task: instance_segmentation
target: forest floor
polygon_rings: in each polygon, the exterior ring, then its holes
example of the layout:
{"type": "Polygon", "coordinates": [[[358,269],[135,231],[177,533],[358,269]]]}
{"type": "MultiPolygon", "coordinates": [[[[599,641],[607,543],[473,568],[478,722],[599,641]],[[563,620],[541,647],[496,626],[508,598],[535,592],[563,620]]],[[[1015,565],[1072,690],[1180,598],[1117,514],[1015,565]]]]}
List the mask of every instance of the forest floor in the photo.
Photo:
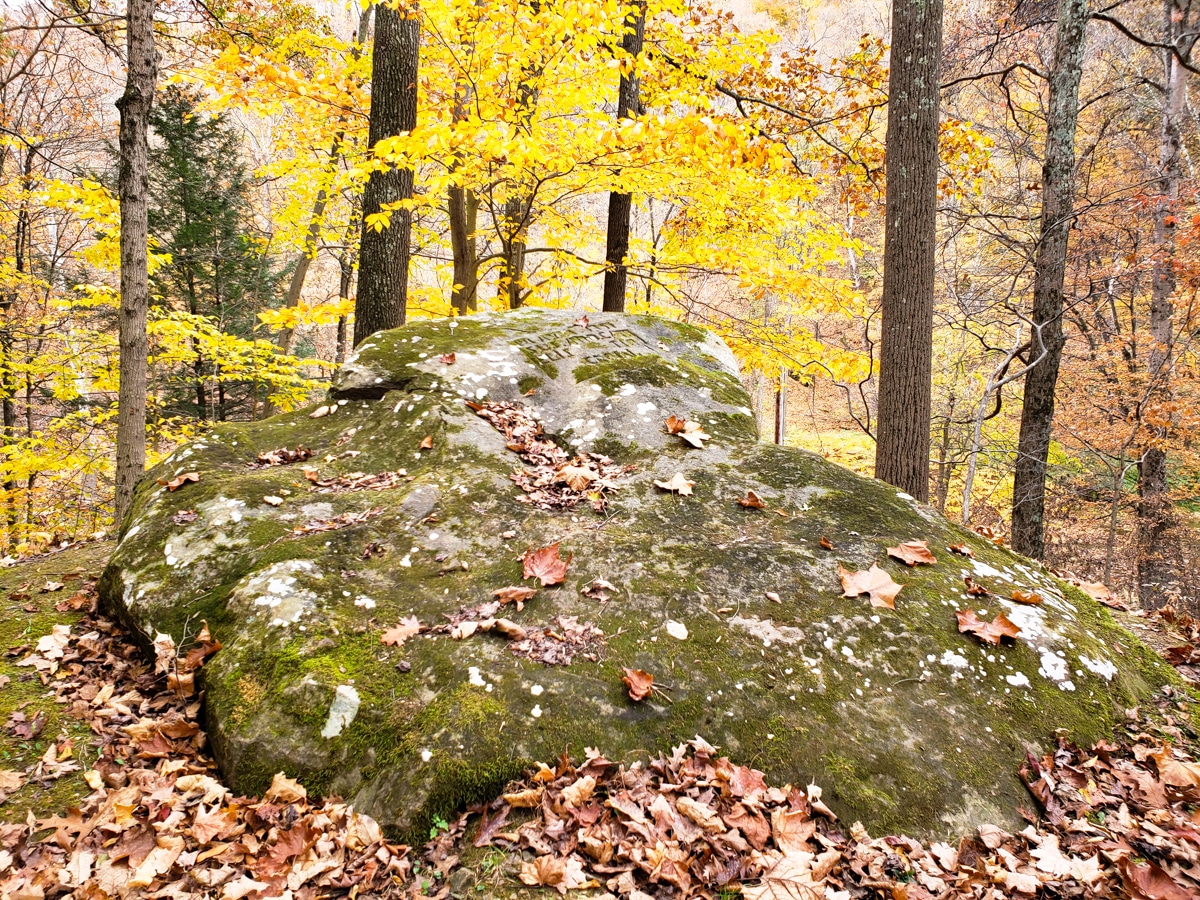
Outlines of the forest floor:
{"type": "MultiPolygon", "coordinates": [[[[315,900],[319,897],[533,897],[551,890],[582,897],[819,900],[1078,897],[1184,900],[1200,894],[1200,747],[1185,692],[1165,691],[1154,709],[1133,710],[1113,739],[1083,750],[1060,738],[1056,752],[1015,762],[1030,789],[1027,829],[1012,835],[986,823],[954,842],[920,842],[901,836],[870,836],[859,824],[838,821],[821,801],[820,787],[768,786],[760,773],[729,760],[698,738],[647,765],[619,766],[592,750],[584,760],[561,759],[538,767],[496,799],[435,823],[423,847],[409,847],[387,840],[375,823],[335,798],[314,798],[281,773],[262,798],[237,797],[225,787],[207,750],[197,697],[179,696],[116,624],[96,610],[94,584],[112,544],[84,544],[0,571],[0,896],[14,900],[122,897],[315,900]]],[[[1194,622],[1173,634],[1160,623],[1120,614],[1122,621],[1175,660],[1197,653],[1194,622]]]]}

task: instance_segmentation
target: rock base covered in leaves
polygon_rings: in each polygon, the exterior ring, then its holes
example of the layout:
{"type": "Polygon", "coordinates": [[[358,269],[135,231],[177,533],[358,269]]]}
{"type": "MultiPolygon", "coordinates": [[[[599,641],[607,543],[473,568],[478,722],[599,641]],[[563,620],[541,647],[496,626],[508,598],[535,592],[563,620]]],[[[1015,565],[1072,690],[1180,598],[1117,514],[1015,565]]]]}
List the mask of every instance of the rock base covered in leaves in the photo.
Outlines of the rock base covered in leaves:
{"type": "Polygon", "coordinates": [[[169,457],[142,483],[101,586],[103,598],[149,643],[162,631],[185,653],[204,623],[222,647],[201,671],[214,753],[236,791],[258,793],[282,770],[316,791],[340,794],[396,834],[412,835],[452,808],[496,793],[531,762],[600,746],[611,759],[665,750],[697,735],[780,784],[820,782],[832,812],[871,829],[927,836],[963,831],[979,820],[1010,826],[1028,797],[1016,773],[1029,746],[1051,746],[1057,728],[1081,742],[1103,738],[1117,720],[1176,676],[1092,600],[1024,560],[901,495],[805,452],[760,443],[734,359],[722,342],[699,329],[650,317],[524,311],[421,323],[371,337],[341,370],[325,403],[263,422],[225,425],[169,457]]]}

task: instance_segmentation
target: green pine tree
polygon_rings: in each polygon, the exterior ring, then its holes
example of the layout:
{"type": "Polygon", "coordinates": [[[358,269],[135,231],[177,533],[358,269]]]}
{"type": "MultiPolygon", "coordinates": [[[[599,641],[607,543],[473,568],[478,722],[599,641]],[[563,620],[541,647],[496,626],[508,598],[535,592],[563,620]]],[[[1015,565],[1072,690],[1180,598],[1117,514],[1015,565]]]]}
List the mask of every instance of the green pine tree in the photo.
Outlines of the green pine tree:
{"type": "MultiPolygon", "coordinates": [[[[160,94],[150,118],[154,135],[150,157],[150,197],[149,230],[161,250],[170,254],[171,262],[158,270],[152,280],[156,303],[195,315],[208,317],[224,332],[250,339],[260,309],[277,304],[283,272],[274,267],[254,229],[249,177],[240,156],[239,134],[225,116],[198,111],[198,96],[174,85],[160,94]]],[[[252,408],[254,385],[222,375],[220,359],[211,359],[197,343],[189,370],[179,374],[166,398],[178,411],[201,419],[245,418],[252,408]]]]}

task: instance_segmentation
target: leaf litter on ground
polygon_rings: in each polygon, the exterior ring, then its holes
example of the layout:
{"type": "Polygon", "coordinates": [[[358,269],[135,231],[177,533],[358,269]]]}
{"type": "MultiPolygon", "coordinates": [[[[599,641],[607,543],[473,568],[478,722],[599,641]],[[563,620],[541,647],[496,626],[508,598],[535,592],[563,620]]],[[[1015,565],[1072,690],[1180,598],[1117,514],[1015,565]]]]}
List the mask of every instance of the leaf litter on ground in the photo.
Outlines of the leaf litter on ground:
{"type": "MultiPolygon", "coordinates": [[[[590,887],[602,898],[682,900],[723,898],[833,900],[1030,900],[1035,897],[1170,900],[1200,897],[1200,764],[1194,757],[1195,735],[1184,707],[1191,698],[1168,687],[1158,699],[1153,723],[1134,710],[1119,739],[1082,750],[1061,736],[1051,753],[1028,755],[1020,773],[1040,811],[1022,811],[1031,824],[1015,834],[985,823],[955,844],[896,836],[873,837],[858,823],[841,823],[823,803],[818,785],[772,787],[759,771],[735,763],[699,737],[645,763],[619,765],[590,749],[580,765],[565,756],[455,818],[419,852],[387,840],[375,822],[335,799],[314,798],[298,783],[278,773],[262,798],[237,797],[222,784],[198,719],[200,700],[169,688],[165,672],[202,663],[220,643],[204,629],[183,649],[162,638],[157,669],[107,617],[91,613],[65,634],[53,631],[42,652],[63,649],[57,678],[46,676],[60,704],[94,731],[86,779],[93,792],[75,810],[0,826],[0,894],[21,900],[71,895],[89,900],[136,897],[247,900],[375,897],[449,900],[468,845],[507,852],[490,875],[559,891],[590,887]]],[[[53,766],[75,765],[70,748],[60,741],[25,772],[0,771],[0,792],[27,778],[54,777],[53,766]]],[[[483,871],[467,869],[465,883],[486,891],[483,871]]]]}

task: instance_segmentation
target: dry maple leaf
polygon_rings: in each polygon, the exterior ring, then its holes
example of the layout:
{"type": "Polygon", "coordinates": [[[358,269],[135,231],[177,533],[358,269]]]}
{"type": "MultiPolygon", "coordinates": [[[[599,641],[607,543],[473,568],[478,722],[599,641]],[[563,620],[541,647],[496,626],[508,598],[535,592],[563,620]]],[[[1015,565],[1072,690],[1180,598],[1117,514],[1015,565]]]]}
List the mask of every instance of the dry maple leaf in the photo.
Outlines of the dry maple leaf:
{"type": "Polygon", "coordinates": [[[820,538],[819,544],[823,549],[831,551],[835,549],[834,545],[828,538],[824,536],[820,538]]]}
{"type": "Polygon", "coordinates": [[[951,552],[972,558],[974,557],[974,552],[970,547],[964,544],[952,544],[947,547],[951,552]]]}
{"type": "Polygon", "coordinates": [[[537,589],[524,586],[510,586],[492,591],[492,596],[498,599],[504,605],[511,602],[515,604],[518,611],[523,610],[524,602],[530,599],[537,593],[537,589]]]}
{"type": "Polygon", "coordinates": [[[846,569],[839,563],[838,571],[843,587],[843,597],[856,597],[863,593],[868,593],[872,607],[895,609],[894,601],[903,586],[895,582],[888,573],[873,564],[869,570],[852,572],[846,569]]]}
{"type": "Polygon", "coordinates": [[[1095,583],[1082,581],[1072,582],[1080,590],[1096,601],[1107,604],[1115,600],[1114,596],[1109,588],[1102,583],[1095,583]]]}
{"type": "Polygon", "coordinates": [[[590,322],[588,317],[586,314],[575,320],[574,319],[573,325],[577,327],[585,328],[589,326],[590,322]]]}
{"type": "Polygon", "coordinates": [[[753,509],[762,509],[766,507],[766,504],[758,494],[752,490],[748,490],[745,498],[738,499],[737,503],[743,507],[753,509]]]}
{"type": "Polygon", "coordinates": [[[936,564],[936,559],[929,549],[926,540],[911,540],[903,542],[897,546],[887,548],[888,555],[897,559],[912,567],[921,564],[936,564]]]}
{"type": "Polygon", "coordinates": [[[972,633],[986,643],[999,644],[1002,638],[1016,639],[1020,633],[1019,628],[1010,620],[1002,614],[997,615],[991,622],[979,619],[973,609],[955,612],[958,620],[958,630],[962,633],[972,633]]]}
{"type": "Polygon", "coordinates": [[[969,576],[964,576],[964,581],[968,595],[973,596],[988,596],[992,593],[986,587],[976,582],[969,576]]]}
{"type": "Polygon", "coordinates": [[[556,472],[555,481],[565,483],[574,491],[584,491],[590,483],[596,480],[598,475],[594,470],[571,464],[566,464],[556,472]]]}
{"type": "Polygon", "coordinates": [[[534,550],[527,550],[523,558],[524,578],[537,577],[543,587],[559,584],[564,581],[568,565],[573,557],[573,553],[568,555],[565,559],[560,558],[559,549],[560,543],[556,542],[552,545],[534,550]]]}
{"type": "Polygon", "coordinates": [[[445,353],[440,356],[440,361],[444,364],[451,365],[456,362],[456,353],[445,353]]]}
{"type": "Polygon", "coordinates": [[[187,472],[176,476],[171,479],[158,479],[158,484],[166,486],[169,492],[174,492],[187,483],[200,481],[200,476],[198,472],[187,472]]]}
{"type": "Polygon", "coordinates": [[[653,692],[653,675],[642,670],[623,667],[624,676],[622,680],[626,684],[630,698],[636,702],[640,702],[653,692]]]}
{"type": "Polygon", "coordinates": [[[653,483],[661,489],[670,492],[677,493],[682,496],[692,496],[692,488],[695,483],[686,479],[682,473],[676,472],[669,481],[661,481],[657,480],[653,483]]]}
{"type": "Polygon", "coordinates": [[[419,633],[422,627],[415,615],[399,620],[397,625],[385,631],[381,637],[381,643],[397,647],[401,646],[410,638],[419,633]]]}
{"type": "Polygon", "coordinates": [[[433,439],[432,435],[426,435],[421,441],[419,445],[419,449],[424,450],[432,449],[433,445],[433,439]]]}
{"type": "Polygon", "coordinates": [[[665,420],[665,427],[668,433],[677,435],[693,446],[703,449],[705,440],[711,439],[711,436],[703,432],[702,424],[672,415],[665,420]]]}
{"type": "Polygon", "coordinates": [[[1014,590],[1011,595],[1011,599],[1019,603],[1030,605],[1039,605],[1043,603],[1043,598],[1039,595],[1033,592],[1023,592],[1019,590],[1014,590]]]}

